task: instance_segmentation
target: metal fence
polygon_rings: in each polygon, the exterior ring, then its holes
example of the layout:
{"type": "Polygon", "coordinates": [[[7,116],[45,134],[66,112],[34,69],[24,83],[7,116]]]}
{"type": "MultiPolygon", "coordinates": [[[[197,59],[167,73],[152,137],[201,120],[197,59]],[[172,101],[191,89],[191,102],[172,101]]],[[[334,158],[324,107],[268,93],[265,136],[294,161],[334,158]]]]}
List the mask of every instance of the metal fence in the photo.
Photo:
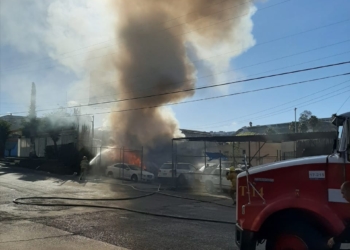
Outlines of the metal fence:
{"type": "Polygon", "coordinates": [[[231,181],[225,178],[231,167],[235,168],[237,174],[245,169],[245,154],[248,167],[252,167],[270,163],[308,156],[326,154],[332,151],[332,139],[316,139],[312,140],[289,141],[277,143],[243,142],[229,142],[225,143],[221,142],[189,141],[173,140],[172,161],[164,164],[160,167],[158,178],[162,183],[167,184],[175,188],[190,187],[195,190],[203,191],[208,193],[212,193],[217,191],[222,192],[231,188],[231,181]]]}

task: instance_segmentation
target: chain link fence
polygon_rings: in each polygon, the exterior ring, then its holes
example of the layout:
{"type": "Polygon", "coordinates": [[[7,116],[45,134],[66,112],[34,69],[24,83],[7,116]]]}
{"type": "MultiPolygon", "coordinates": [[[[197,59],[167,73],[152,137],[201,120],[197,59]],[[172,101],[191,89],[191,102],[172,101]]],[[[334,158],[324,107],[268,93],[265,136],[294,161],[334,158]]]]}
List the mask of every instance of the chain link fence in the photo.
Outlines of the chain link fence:
{"type": "Polygon", "coordinates": [[[234,167],[236,174],[245,170],[245,156],[246,154],[247,165],[252,168],[260,165],[302,157],[318,155],[328,155],[332,150],[333,140],[329,139],[301,140],[296,142],[292,141],[276,143],[250,142],[218,142],[188,141],[184,140],[173,140],[172,161],[165,163],[160,167],[158,175],[159,181],[172,187],[176,188],[189,187],[194,190],[203,191],[207,193],[212,193],[226,191],[231,189],[232,185],[231,181],[226,177],[229,172],[231,167],[234,167]]]}

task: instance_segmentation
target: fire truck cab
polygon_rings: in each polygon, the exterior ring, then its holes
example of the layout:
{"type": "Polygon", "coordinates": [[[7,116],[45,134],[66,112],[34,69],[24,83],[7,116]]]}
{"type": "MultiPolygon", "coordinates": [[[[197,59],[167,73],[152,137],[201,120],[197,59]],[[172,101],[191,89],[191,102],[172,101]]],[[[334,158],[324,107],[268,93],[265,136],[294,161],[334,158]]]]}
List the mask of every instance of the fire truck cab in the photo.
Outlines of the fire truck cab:
{"type": "MultiPolygon", "coordinates": [[[[332,122],[337,128],[338,134],[342,133],[338,144],[338,136],[335,140],[333,152],[329,155],[300,158],[272,163],[250,168],[238,175],[236,185],[236,198],[237,202],[236,213],[236,244],[240,250],[254,250],[258,244],[266,243],[266,250],[279,249],[293,249],[297,250],[310,249],[328,249],[327,244],[328,239],[341,233],[350,219],[350,205],[342,196],[340,188],[345,181],[350,181],[350,112],[340,115],[335,115],[332,122]]],[[[336,246],[332,249],[339,249],[340,246],[336,246]]]]}

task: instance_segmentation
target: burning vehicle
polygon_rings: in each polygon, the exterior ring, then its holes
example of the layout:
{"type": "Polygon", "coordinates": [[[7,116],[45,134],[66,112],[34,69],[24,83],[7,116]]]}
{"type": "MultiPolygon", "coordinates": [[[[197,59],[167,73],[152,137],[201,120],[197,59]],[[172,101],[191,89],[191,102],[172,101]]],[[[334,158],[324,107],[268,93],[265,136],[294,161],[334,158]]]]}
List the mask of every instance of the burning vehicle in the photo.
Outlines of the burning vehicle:
{"type": "Polygon", "coordinates": [[[135,165],[128,164],[124,163],[117,163],[107,167],[106,172],[106,176],[113,178],[116,178],[130,180],[136,182],[140,180],[149,182],[153,182],[154,180],[154,175],[151,173],[135,165]]]}

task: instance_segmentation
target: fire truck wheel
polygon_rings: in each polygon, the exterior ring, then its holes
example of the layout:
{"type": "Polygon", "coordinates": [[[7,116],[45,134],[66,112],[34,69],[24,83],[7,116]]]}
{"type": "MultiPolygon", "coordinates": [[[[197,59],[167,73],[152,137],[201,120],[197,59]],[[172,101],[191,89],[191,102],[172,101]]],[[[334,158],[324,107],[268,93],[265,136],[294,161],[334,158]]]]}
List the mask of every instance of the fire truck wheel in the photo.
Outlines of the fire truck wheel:
{"type": "Polygon", "coordinates": [[[212,193],[214,190],[213,183],[211,181],[207,181],[205,184],[205,189],[208,193],[212,193]]]}
{"type": "MultiPolygon", "coordinates": [[[[329,249],[327,246],[327,239],[316,229],[310,225],[300,222],[287,225],[282,228],[277,228],[275,231],[279,233],[275,235],[268,239],[266,243],[266,250],[273,250],[277,249],[284,250],[318,250],[329,249]]],[[[336,247],[332,249],[337,249],[336,247]]]]}

